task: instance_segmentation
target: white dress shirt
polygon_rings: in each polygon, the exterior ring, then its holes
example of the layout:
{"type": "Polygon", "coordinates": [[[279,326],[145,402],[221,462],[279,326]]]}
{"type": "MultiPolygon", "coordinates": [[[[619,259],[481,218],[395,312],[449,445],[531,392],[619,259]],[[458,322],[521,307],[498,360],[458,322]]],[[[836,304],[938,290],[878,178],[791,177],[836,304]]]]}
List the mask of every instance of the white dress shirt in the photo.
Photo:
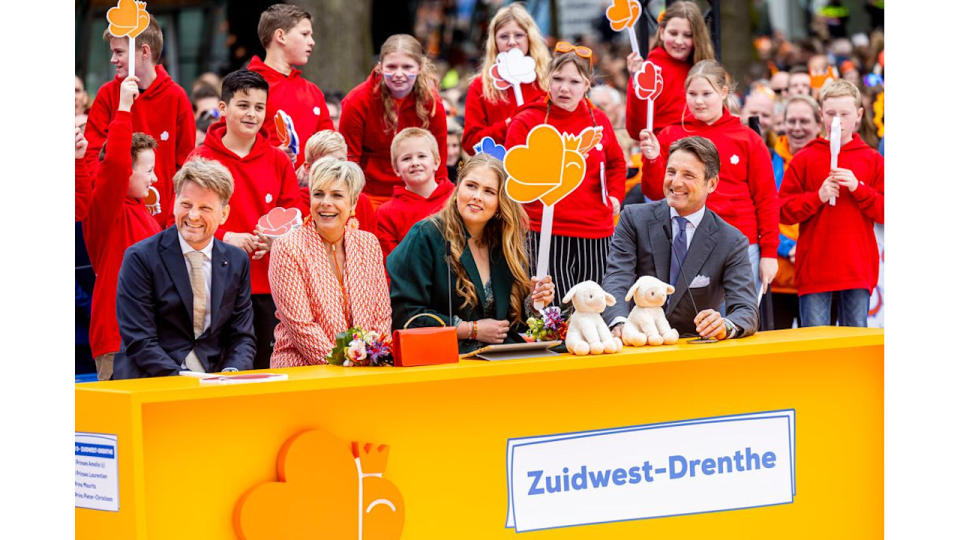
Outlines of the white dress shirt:
{"type": "MultiPolygon", "coordinates": [[[[203,271],[206,290],[206,299],[205,314],[203,324],[203,331],[205,331],[211,326],[211,300],[212,268],[212,256],[213,238],[211,238],[207,245],[199,251],[204,255],[203,271]]],[[[187,268],[188,276],[192,276],[192,271],[190,263],[186,256],[188,252],[198,251],[189,245],[178,231],[178,237],[181,249],[184,256],[184,262],[187,268]]],[[[192,313],[193,306],[187,306],[190,313],[192,313]]]]}

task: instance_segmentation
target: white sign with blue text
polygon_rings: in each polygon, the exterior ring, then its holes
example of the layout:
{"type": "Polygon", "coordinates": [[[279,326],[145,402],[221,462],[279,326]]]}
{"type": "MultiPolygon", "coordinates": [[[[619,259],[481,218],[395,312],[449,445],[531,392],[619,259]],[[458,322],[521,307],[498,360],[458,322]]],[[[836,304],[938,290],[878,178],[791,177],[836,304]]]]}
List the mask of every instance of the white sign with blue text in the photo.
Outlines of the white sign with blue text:
{"type": "Polygon", "coordinates": [[[119,501],[117,447],[117,436],[113,434],[75,432],[75,464],[76,468],[75,485],[75,507],[114,512],[119,511],[119,501]]]}
{"type": "Polygon", "coordinates": [[[592,431],[510,439],[507,447],[508,505],[507,527],[519,532],[602,523],[741,509],[792,503],[795,491],[795,411],[790,409],[616,428],[592,431]]]}

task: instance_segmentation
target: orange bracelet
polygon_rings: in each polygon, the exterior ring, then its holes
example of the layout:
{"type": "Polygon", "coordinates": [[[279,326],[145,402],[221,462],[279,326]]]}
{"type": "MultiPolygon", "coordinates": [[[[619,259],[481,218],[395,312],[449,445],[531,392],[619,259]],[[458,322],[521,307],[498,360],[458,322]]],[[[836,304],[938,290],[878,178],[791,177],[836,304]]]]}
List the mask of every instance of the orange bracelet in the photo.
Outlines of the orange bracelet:
{"type": "Polygon", "coordinates": [[[472,328],[471,333],[469,339],[474,340],[476,340],[478,336],[478,321],[472,321],[472,328]]]}

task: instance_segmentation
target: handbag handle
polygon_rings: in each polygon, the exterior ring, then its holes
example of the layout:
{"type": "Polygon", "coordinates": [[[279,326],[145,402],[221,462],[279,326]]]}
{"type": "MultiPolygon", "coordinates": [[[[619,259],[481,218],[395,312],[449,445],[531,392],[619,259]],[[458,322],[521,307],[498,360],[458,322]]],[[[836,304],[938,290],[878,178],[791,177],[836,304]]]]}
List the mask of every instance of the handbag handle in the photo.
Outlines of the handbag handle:
{"type": "Polygon", "coordinates": [[[446,325],[442,319],[436,315],[431,313],[422,313],[415,315],[407,320],[403,328],[406,329],[413,320],[419,317],[426,316],[431,317],[440,323],[441,327],[446,327],[446,325]]]}

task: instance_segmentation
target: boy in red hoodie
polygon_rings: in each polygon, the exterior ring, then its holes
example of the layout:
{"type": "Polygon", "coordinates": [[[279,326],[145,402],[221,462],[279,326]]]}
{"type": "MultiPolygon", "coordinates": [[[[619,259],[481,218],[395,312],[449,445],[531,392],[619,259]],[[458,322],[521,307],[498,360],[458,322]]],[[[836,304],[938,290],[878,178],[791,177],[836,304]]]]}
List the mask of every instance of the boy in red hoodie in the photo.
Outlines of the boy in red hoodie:
{"type": "Polygon", "coordinates": [[[286,4],[274,4],[262,13],[258,26],[258,35],[266,53],[264,61],[255,55],[249,63],[248,69],[260,74],[269,83],[269,94],[266,113],[266,127],[271,145],[277,146],[282,145],[273,119],[279,108],[291,117],[300,142],[294,164],[295,168],[300,166],[304,159],[304,142],[316,132],[325,129],[335,129],[330,118],[324,95],[316,85],[302,77],[301,71],[293,68],[294,65],[305,65],[315,43],[312,37],[312,22],[310,14],[297,6],[286,4]]]}
{"type": "MultiPolygon", "coordinates": [[[[130,112],[133,130],[146,133],[157,141],[156,156],[156,172],[160,211],[154,217],[161,228],[171,220],[171,207],[174,201],[172,178],[194,148],[196,135],[193,109],[186,92],[172,80],[162,66],[157,65],[163,47],[163,37],[157,21],[152,16],[149,25],[135,40],[135,74],[141,86],[140,95],[130,112]]],[[[110,46],[112,63],[116,70],[116,78],[100,87],[88,116],[85,132],[89,147],[84,159],[89,170],[95,171],[97,157],[107,137],[108,128],[117,110],[121,83],[128,75],[128,37],[116,38],[104,31],[104,39],[110,46]]]]}
{"type": "Polygon", "coordinates": [[[403,180],[404,186],[394,186],[393,197],[379,207],[376,214],[376,232],[385,258],[402,240],[415,223],[439,211],[449,198],[455,186],[445,178],[436,179],[436,174],[441,165],[439,150],[436,138],[426,129],[409,127],[402,130],[394,138],[391,144],[391,160],[395,173],[403,180]]]}
{"type": "Polygon", "coordinates": [[[157,179],[155,172],[155,150],[158,144],[151,136],[141,133],[133,133],[131,109],[139,93],[137,77],[127,76],[120,85],[117,109],[110,124],[106,142],[105,155],[97,171],[96,185],[93,191],[87,215],[83,223],[84,239],[96,278],[91,307],[90,344],[96,365],[99,380],[110,380],[113,370],[113,358],[121,344],[116,315],[116,294],[118,274],[126,247],[161,231],[160,227],[147,211],[142,201],[148,189],[157,179]]]}
{"type": "Polygon", "coordinates": [[[222,119],[210,127],[204,141],[187,159],[197,156],[218,161],[230,171],[234,181],[234,191],[230,201],[231,210],[227,220],[216,233],[216,237],[247,252],[251,256],[250,275],[254,322],[257,345],[254,369],[264,369],[269,367],[274,331],[277,321],[267,275],[271,240],[258,231],[258,219],[275,207],[299,208],[304,215],[308,209],[303,206],[293,167],[287,155],[269,142],[267,134],[263,129],[269,86],[262,76],[250,70],[237,70],[223,78],[221,100],[218,106],[222,119]]]}
{"type": "Polygon", "coordinates": [[[820,93],[821,115],[825,129],[829,130],[834,117],[840,117],[842,135],[837,167],[831,168],[830,141],[821,137],[811,142],[793,157],[781,186],[781,222],[787,224],[800,223],[796,249],[796,284],[799,292],[800,326],[831,325],[831,302],[836,295],[840,325],[866,327],[870,293],[878,280],[879,258],[873,223],[884,223],[884,162],[882,156],[863,142],[855,131],[863,114],[859,89],[846,80],[836,80],[823,88],[820,93]]]}

